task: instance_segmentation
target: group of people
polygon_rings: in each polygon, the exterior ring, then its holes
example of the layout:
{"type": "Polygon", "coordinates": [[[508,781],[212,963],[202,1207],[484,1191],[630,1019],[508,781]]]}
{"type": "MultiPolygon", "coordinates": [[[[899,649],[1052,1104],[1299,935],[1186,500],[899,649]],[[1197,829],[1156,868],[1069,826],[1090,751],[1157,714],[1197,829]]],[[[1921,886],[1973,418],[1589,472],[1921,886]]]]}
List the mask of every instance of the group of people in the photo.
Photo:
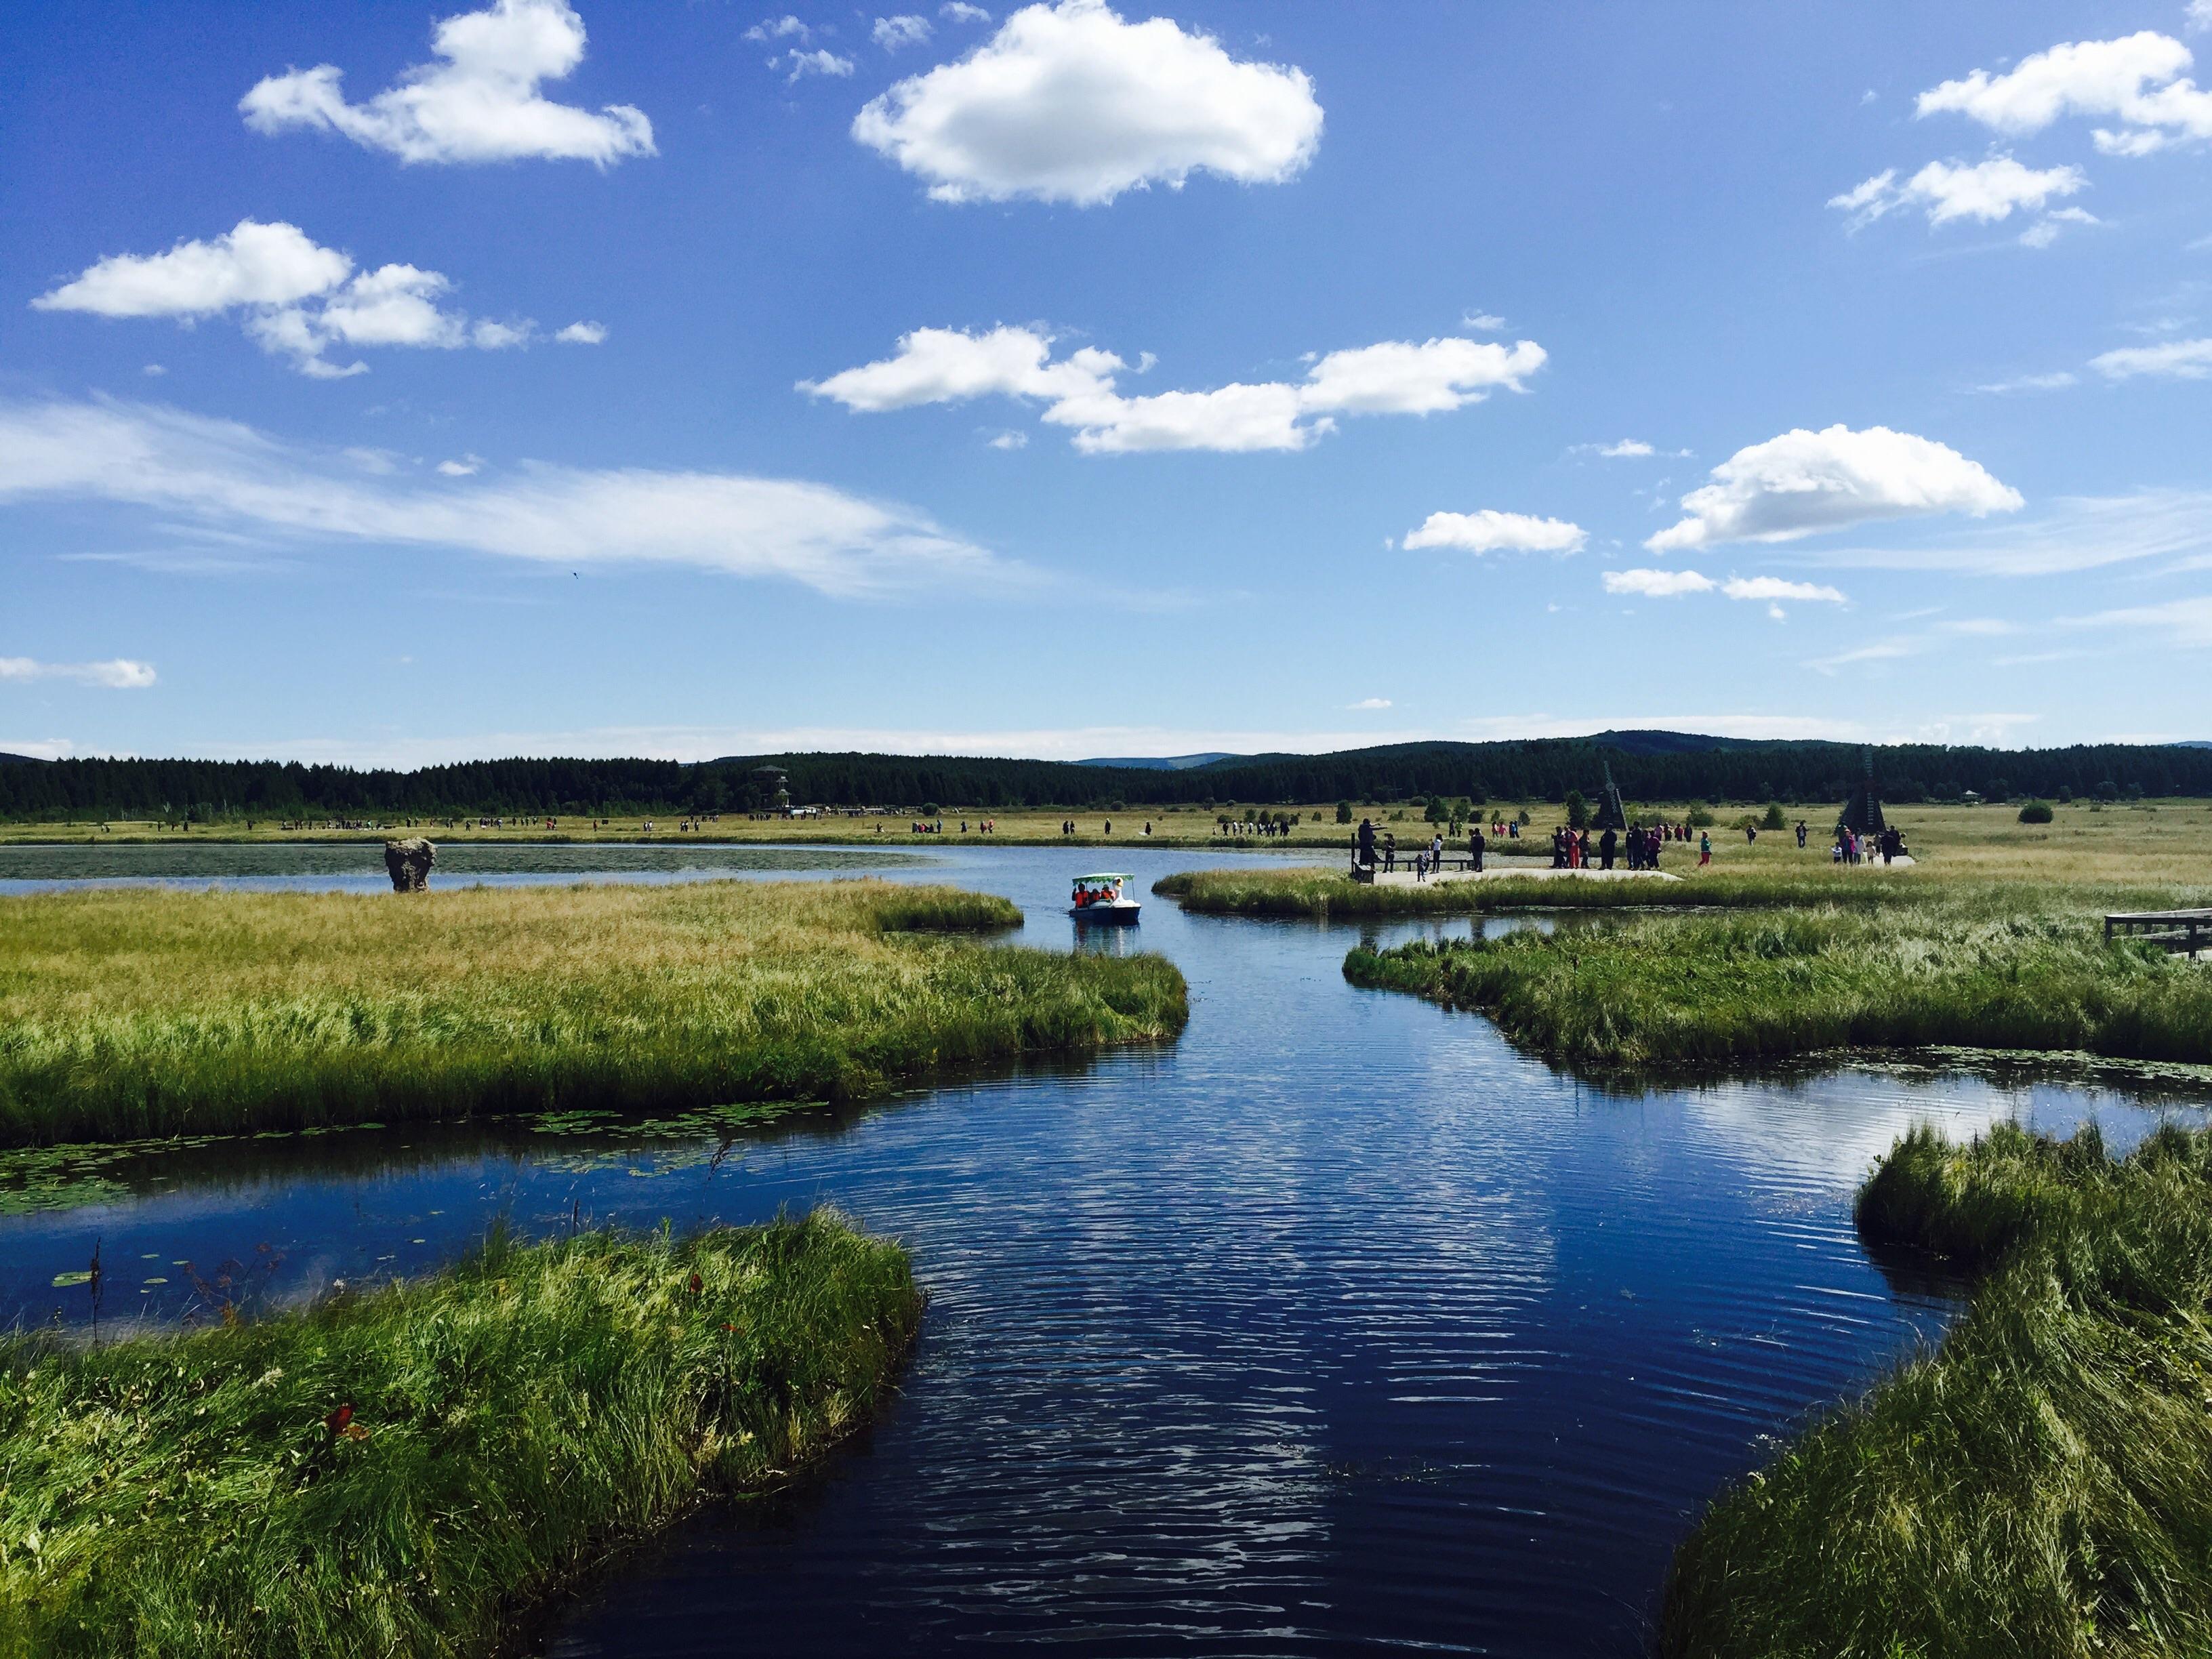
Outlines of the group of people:
{"type": "Polygon", "coordinates": [[[1832,862],[1856,865],[1869,862],[1878,857],[1886,866],[1893,862],[1896,858],[1908,854],[1900,830],[1889,826],[1878,832],[1857,832],[1839,823],[1832,852],[1832,862]]]}
{"type": "MultiPolygon", "coordinates": [[[[1553,831],[1552,867],[1559,869],[1598,869],[1610,872],[1623,857],[1630,871],[1657,871],[1661,866],[1661,851],[1667,842],[1689,839],[1691,825],[1660,824],[1630,828],[1624,835],[1608,826],[1594,842],[1589,830],[1559,826],[1553,831]]],[[[1699,834],[1700,865],[1711,863],[1710,836],[1699,834]]]]}

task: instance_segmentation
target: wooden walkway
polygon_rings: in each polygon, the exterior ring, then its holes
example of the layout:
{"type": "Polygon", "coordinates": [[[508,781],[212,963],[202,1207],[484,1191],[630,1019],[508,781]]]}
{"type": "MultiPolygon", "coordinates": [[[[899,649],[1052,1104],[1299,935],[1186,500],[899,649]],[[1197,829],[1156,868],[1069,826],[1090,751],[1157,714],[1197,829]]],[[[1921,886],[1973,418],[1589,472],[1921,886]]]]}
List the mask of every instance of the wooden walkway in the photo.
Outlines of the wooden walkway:
{"type": "Polygon", "coordinates": [[[2212,908],[2107,915],[2105,920],[2105,937],[2108,944],[2117,938],[2133,938],[2160,945],[2176,954],[2195,955],[2200,950],[2212,947],[2212,908]]]}

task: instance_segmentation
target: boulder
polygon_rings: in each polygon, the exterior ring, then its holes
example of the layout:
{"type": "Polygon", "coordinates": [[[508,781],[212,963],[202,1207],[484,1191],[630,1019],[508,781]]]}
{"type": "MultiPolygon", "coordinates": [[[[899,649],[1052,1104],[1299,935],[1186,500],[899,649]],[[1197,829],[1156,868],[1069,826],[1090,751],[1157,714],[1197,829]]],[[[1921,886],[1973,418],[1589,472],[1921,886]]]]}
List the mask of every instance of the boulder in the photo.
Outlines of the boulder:
{"type": "Polygon", "coordinates": [[[426,891],[429,872],[435,860],[434,846],[426,838],[416,837],[386,842],[384,857],[395,892],[426,891]]]}

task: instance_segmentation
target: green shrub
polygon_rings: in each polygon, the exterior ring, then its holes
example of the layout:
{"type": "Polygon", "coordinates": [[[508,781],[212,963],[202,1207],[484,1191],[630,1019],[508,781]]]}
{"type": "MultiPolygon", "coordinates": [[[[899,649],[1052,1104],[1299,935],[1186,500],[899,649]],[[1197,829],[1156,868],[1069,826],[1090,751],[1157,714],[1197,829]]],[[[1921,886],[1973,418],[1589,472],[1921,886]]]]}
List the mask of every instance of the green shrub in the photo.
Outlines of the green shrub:
{"type": "Polygon", "coordinates": [[[2046,824],[2053,822],[2054,813],[2051,805],[2039,799],[2033,799],[2025,803],[2020,807],[2017,817],[2020,823],[2029,824],[2046,824]]]}

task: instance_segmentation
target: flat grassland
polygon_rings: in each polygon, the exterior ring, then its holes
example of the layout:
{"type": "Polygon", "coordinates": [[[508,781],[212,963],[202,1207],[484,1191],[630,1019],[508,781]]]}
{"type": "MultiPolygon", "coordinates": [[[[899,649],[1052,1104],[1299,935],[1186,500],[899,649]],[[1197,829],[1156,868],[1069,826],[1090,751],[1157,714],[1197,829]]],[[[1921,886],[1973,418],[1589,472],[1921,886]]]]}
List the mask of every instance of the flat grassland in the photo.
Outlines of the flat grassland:
{"type": "Polygon", "coordinates": [[[0,899],[0,1145],[25,1145],[301,1128],[522,1109],[665,1110],[746,1101],[855,1097],[941,1066],[1173,1036],[1188,1018],[1185,982],[1164,958],[1073,956],[943,937],[1015,926],[1020,913],[1002,899],[945,888],[861,882],[770,884],[731,881],[654,887],[607,885],[445,890],[419,896],[96,890],[0,899]]]}
{"type": "Polygon", "coordinates": [[[778,1485],[867,1419],[911,1341],[922,1307],[905,1251],[820,1215],[747,1231],[715,1230],[687,1242],[595,1232],[526,1248],[496,1238],[480,1254],[427,1279],[331,1298],[264,1321],[86,1346],[58,1336],[15,1336],[0,1346],[0,1652],[82,1658],[426,1659],[507,1650],[533,1606],[617,1544],[663,1525],[705,1499],[778,1485]]]}
{"type": "MultiPolygon", "coordinates": [[[[1465,914],[1526,908],[1757,908],[1808,902],[1873,905],[1974,884],[2016,887],[2023,896],[2087,908],[2167,908],[2212,900],[2212,802],[2165,800],[2125,805],[2057,806],[2051,825],[2021,824],[2013,808],[1903,806],[1888,814],[1905,830],[1915,866],[1842,867],[1831,861],[1827,846],[1834,811],[1798,812],[1812,825],[1808,846],[1801,851],[1789,831],[1761,831],[1754,843],[1726,823],[1741,814],[1725,811],[1712,830],[1713,864],[1698,869],[1694,842],[1666,844],[1661,866],[1679,882],[1579,882],[1571,878],[1509,878],[1378,888],[1352,882],[1338,861],[1323,867],[1199,871],[1167,877],[1154,890],[1197,912],[1255,915],[1360,917],[1465,914]]],[[[1550,823],[1538,808],[1533,841],[1492,846],[1492,868],[1510,871],[1522,850],[1547,864],[1550,823]]],[[[1427,826],[1393,825],[1409,850],[1427,826]]],[[[1677,817],[1683,809],[1662,807],[1661,815],[1677,817]]]]}
{"type": "Polygon", "coordinates": [[[1670,1659],[1765,1659],[1781,1655],[1957,1656],[1963,1659],[2136,1659],[2212,1651],[2212,1132],[2163,1129],[2124,1162],[2108,1159],[2093,1129],[2063,1145],[2002,1125],[1972,1147],[1950,1146],[1923,1128],[1898,1144],[1860,1195],[1859,1226],[1870,1244],[1934,1249],[1984,1275],[1968,1311],[1936,1353],[1915,1359],[1858,1402],[1835,1413],[1714,1504],[1676,1554],[1661,1618],[1660,1650],[1670,1659]]]}

